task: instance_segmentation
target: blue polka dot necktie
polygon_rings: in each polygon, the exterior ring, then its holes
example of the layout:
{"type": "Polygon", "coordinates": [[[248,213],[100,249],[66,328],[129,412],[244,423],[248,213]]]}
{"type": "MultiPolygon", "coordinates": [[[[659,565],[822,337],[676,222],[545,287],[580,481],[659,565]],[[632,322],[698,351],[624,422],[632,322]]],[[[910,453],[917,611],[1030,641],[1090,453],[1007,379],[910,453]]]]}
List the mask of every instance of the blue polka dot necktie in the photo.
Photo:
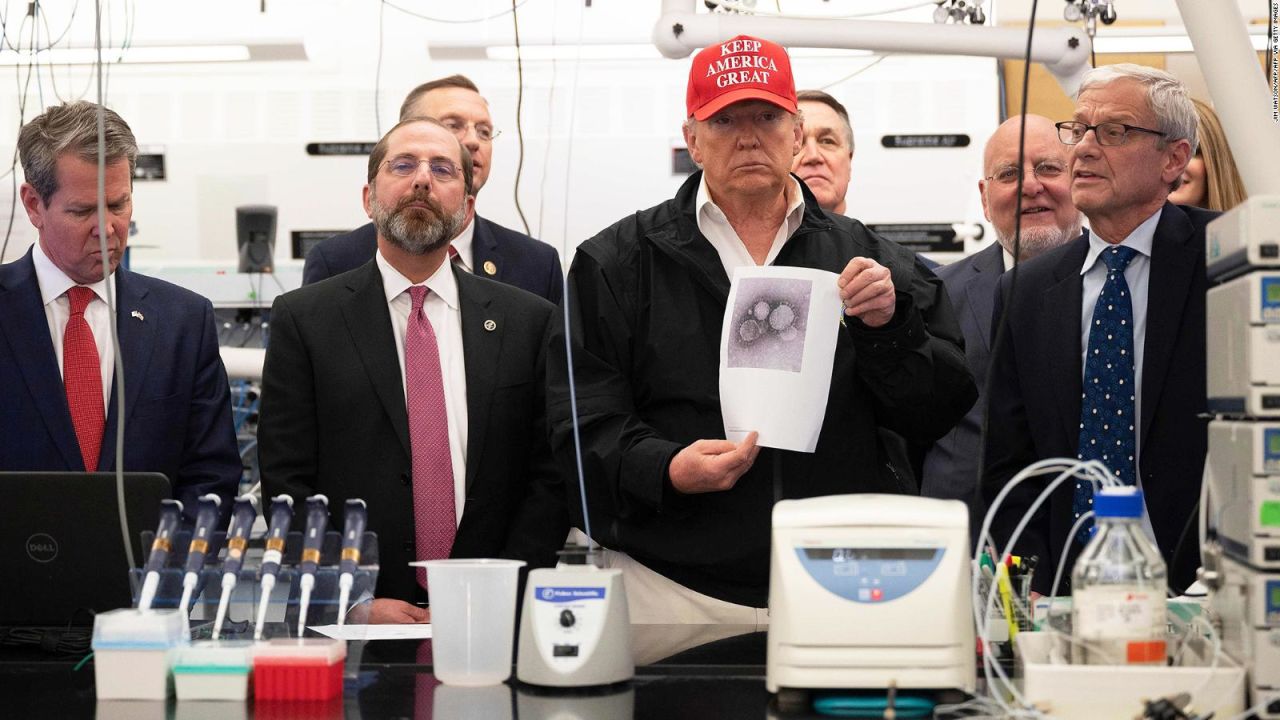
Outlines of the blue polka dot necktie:
{"type": "MultiPolygon", "coordinates": [[[[1123,484],[1134,485],[1136,480],[1135,447],[1135,391],[1133,317],[1130,293],[1124,274],[1125,269],[1138,252],[1131,247],[1114,246],[1103,251],[1101,257],[1107,267],[1107,277],[1095,306],[1088,340],[1082,397],[1078,459],[1102,461],[1123,484]]],[[[1073,522],[1093,508],[1093,490],[1091,482],[1077,480],[1073,500],[1073,522]]],[[[1075,539],[1084,544],[1091,536],[1094,526],[1091,519],[1080,528],[1075,539]]]]}

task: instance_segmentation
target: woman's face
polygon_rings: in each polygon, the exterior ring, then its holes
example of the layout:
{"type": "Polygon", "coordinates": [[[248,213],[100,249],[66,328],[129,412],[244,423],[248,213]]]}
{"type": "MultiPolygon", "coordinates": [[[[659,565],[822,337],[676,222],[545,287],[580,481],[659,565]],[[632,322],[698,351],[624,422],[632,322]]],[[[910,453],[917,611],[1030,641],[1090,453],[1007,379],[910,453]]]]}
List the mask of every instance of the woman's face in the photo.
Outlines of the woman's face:
{"type": "Polygon", "coordinates": [[[1182,175],[1182,183],[1177,190],[1169,195],[1169,201],[1175,204],[1187,205],[1202,207],[1207,200],[1207,189],[1205,165],[1198,150],[1188,164],[1182,175]]]}

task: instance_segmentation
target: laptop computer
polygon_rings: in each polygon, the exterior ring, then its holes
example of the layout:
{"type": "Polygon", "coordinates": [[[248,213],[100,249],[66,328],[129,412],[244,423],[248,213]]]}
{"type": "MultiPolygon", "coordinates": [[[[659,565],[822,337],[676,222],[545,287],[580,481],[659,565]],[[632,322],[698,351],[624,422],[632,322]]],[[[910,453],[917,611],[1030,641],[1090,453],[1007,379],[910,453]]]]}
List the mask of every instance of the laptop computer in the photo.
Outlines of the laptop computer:
{"type": "MultiPolygon", "coordinates": [[[[133,597],[120,524],[115,473],[37,472],[0,471],[0,569],[0,626],[23,627],[48,627],[93,624],[93,613],[131,606],[133,597]]],[[[125,472],[124,479],[126,514],[135,563],[143,563],[139,532],[156,529],[161,500],[171,497],[170,484],[164,474],[125,472]]]]}

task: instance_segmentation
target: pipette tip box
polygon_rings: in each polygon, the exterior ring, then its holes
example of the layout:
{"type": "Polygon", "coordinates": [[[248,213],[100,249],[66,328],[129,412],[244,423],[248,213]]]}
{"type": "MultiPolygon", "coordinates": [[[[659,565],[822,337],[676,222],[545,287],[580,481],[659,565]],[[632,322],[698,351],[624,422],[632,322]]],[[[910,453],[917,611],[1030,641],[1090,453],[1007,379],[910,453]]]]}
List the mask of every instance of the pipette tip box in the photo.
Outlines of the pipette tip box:
{"type": "Polygon", "coordinates": [[[253,660],[254,676],[254,695],[256,700],[327,700],[342,695],[343,669],[346,652],[346,641],[324,638],[280,639],[258,643],[255,647],[253,660]]]}
{"type": "Polygon", "coordinates": [[[174,650],[188,644],[189,638],[184,614],[176,610],[148,610],[123,609],[98,614],[95,619],[92,641],[94,656],[96,695],[99,700],[131,699],[144,700],[164,700],[171,691],[170,673],[171,655],[174,650]]]}
{"type": "Polygon", "coordinates": [[[176,694],[179,700],[223,700],[242,701],[247,698],[253,653],[253,643],[248,641],[232,641],[215,640],[194,643],[174,651],[173,668],[176,694]]]}

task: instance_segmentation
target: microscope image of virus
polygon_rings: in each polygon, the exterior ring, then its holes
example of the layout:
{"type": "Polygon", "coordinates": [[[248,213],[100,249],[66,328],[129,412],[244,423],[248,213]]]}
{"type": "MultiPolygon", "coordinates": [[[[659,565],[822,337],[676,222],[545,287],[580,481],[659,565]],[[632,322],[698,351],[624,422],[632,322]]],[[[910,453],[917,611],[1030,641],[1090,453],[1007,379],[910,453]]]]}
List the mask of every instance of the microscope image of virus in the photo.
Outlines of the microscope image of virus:
{"type": "Polygon", "coordinates": [[[804,331],[812,289],[811,281],[801,280],[762,278],[747,278],[739,283],[732,321],[728,352],[728,367],[767,369],[799,372],[803,366],[804,343],[804,331]]]}

